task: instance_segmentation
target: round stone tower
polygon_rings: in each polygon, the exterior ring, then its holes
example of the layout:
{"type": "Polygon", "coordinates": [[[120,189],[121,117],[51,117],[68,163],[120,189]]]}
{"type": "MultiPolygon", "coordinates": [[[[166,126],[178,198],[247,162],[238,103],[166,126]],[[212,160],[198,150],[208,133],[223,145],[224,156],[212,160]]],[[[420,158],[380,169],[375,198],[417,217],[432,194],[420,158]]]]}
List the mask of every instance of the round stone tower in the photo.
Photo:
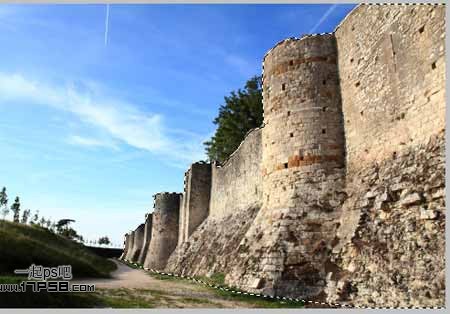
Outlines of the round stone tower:
{"type": "Polygon", "coordinates": [[[283,40],[266,54],[263,64],[263,91],[264,125],[262,132],[263,204],[253,224],[240,244],[241,253],[238,264],[227,278],[228,283],[256,292],[303,298],[323,298],[329,266],[329,253],[333,246],[340,217],[340,208],[345,196],[343,192],[345,149],[341,106],[336,59],[337,55],[334,35],[326,34],[283,40]]]}
{"type": "Polygon", "coordinates": [[[144,233],[144,244],[143,244],[141,252],[139,256],[138,263],[143,264],[145,261],[150,243],[151,239],[152,222],[152,218],[153,214],[149,213],[150,214],[146,214],[145,228],[144,233]]]}
{"type": "Polygon", "coordinates": [[[304,184],[319,175],[327,175],[344,164],[344,136],[339,88],[338,72],[336,62],[336,48],[334,34],[316,36],[310,36],[299,39],[288,39],[278,44],[266,54],[263,64],[263,87],[264,127],[262,131],[263,157],[263,197],[264,206],[273,209],[299,206],[301,200],[297,197],[298,193],[305,193],[304,184]]]}
{"type": "Polygon", "coordinates": [[[132,250],[130,260],[133,262],[138,262],[139,257],[143,247],[144,239],[145,224],[141,224],[135,229],[134,234],[133,248],[132,250]]]}
{"type": "Polygon", "coordinates": [[[160,270],[164,269],[165,266],[170,255],[174,250],[178,242],[179,214],[181,193],[159,193],[154,196],[154,210],[153,214],[151,239],[148,252],[144,263],[144,267],[160,270]]]}
{"type": "Polygon", "coordinates": [[[134,246],[134,243],[135,231],[130,231],[132,232],[128,233],[128,238],[127,236],[128,242],[127,251],[125,257],[125,258],[127,261],[131,261],[132,254],[134,246]]]}

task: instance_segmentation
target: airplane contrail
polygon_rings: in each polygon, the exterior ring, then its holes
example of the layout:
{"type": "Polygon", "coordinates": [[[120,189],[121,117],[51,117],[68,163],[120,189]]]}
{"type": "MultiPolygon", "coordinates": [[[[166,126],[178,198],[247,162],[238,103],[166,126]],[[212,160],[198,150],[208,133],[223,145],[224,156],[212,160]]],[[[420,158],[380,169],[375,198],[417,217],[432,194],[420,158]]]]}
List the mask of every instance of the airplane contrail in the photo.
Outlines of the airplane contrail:
{"type": "Polygon", "coordinates": [[[104,43],[106,47],[108,40],[109,19],[109,4],[107,4],[106,7],[106,13],[105,26],[105,30],[104,43]]]}
{"type": "Polygon", "coordinates": [[[333,4],[324,14],[316,24],[309,32],[311,34],[315,32],[319,26],[323,25],[322,24],[335,9],[337,6],[337,4],[333,4]]]}

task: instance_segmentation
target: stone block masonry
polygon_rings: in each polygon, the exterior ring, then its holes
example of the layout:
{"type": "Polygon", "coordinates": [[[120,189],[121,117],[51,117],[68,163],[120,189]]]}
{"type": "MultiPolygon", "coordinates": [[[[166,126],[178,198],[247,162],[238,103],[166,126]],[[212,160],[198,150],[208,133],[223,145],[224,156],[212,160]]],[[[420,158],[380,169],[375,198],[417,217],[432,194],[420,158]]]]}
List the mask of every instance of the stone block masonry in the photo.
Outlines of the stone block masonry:
{"type": "MultiPolygon", "coordinates": [[[[250,132],[238,148],[223,165],[204,163],[196,173],[194,164],[187,172],[184,195],[168,194],[156,198],[151,241],[145,263],[154,268],[190,275],[226,274],[226,283],[251,292],[360,306],[383,307],[421,307],[444,306],[445,288],[445,118],[445,5],[359,5],[341,23],[333,33],[292,38],[281,41],[265,55],[263,65],[263,91],[264,125],[250,132]],[[199,219],[192,223],[192,214],[199,219]]],[[[128,256],[134,240],[133,231],[127,238],[124,255],[128,256]]]]}
{"type": "Polygon", "coordinates": [[[141,224],[135,229],[134,234],[133,246],[132,248],[129,260],[133,262],[138,262],[141,251],[143,247],[144,238],[144,234],[145,224],[141,224]]]}
{"type": "Polygon", "coordinates": [[[261,142],[261,128],[251,130],[246,136],[245,139],[238,148],[222,165],[215,163],[212,166],[212,177],[210,199],[210,210],[209,217],[217,219],[222,219],[239,211],[245,210],[251,207],[256,208],[260,208],[262,200],[262,188],[261,163],[262,159],[261,142]]]}
{"type": "Polygon", "coordinates": [[[232,284],[268,294],[305,298],[319,297],[323,292],[326,282],[328,254],[336,233],[340,215],[340,206],[345,198],[344,187],[344,138],[338,76],[336,42],[333,34],[285,40],[269,52],[264,59],[263,85],[264,125],[262,130],[263,202],[261,210],[241,243],[240,262],[226,278],[232,284]]]}
{"type": "Polygon", "coordinates": [[[151,239],[152,225],[152,218],[153,214],[151,213],[146,215],[146,218],[144,232],[144,242],[143,242],[141,251],[137,262],[142,265],[145,261],[150,243],[151,239]]]}
{"type": "Polygon", "coordinates": [[[179,221],[179,213],[181,194],[179,193],[159,193],[154,196],[154,210],[152,220],[152,230],[151,239],[147,255],[144,264],[145,267],[157,269],[159,270],[164,268],[170,255],[174,250],[178,243],[179,221]]]}
{"type": "Polygon", "coordinates": [[[191,165],[191,166],[185,175],[185,187],[183,196],[180,203],[180,215],[179,238],[179,245],[186,241],[193,232],[203,221],[209,215],[209,209],[211,185],[211,163],[199,162],[191,165]]]}
{"type": "Polygon", "coordinates": [[[127,240],[128,238],[128,249],[126,253],[125,258],[127,260],[131,260],[132,256],[133,249],[134,245],[134,235],[135,231],[131,231],[128,235],[127,240]]]}
{"type": "Polygon", "coordinates": [[[124,236],[124,248],[123,252],[120,257],[119,259],[125,259],[128,251],[129,249],[129,243],[130,245],[129,239],[129,235],[127,232],[124,236]]]}

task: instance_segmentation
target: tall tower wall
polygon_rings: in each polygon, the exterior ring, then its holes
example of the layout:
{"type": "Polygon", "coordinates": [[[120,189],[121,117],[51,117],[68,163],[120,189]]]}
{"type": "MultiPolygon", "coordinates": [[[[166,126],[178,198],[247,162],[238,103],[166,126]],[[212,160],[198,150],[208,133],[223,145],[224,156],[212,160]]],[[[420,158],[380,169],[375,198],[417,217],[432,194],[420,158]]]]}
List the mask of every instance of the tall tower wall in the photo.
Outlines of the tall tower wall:
{"type": "Polygon", "coordinates": [[[275,210],[279,208],[298,207],[302,201],[297,195],[305,192],[305,185],[318,174],[329,175],[336,168],[342,168],[344,163],[344,139],[338,75],[336,63],[337,56],[334,36],[330,35],[305,37],[300,40],[288,39],[269,51],[264,60],[263,85],[264,127],[262,133],[263,155],[263,206],[275,210]]]}
{"type": "Polygon", "coordinates": [[[134,234],[133,246],[130,258],[130,261],[134,262],[138,262],[139,257],[143,247],[144,238],[145,224],[141,224],[135,229],[134,234]]]}
{"type": "Polygon", "coordinates": [[[123,252],[120,257],[119,259],[125,259],[126,256],[129,249],[129,235],[127,232],[124,236],[124,248],[123,252]]]}
{"type": "Polygon", "coordinates": [[[132,256],[132,254],[134,246],[135,231],[131,231],[128,235],[128,249],[126,254],[125,257],[126,260],[131,260],[132,256]]]}
{"type": "Polygon", "coordinates": [[[152,221],[153,214],[151,213],[150,213],[146,215],[146,218],[144,232],[144,240],[140,254],[138,259],[138,263],[143,264],[147,255],[151,239],[152,221]]]}
{"type": "Polygon", "coordinates": [[[185,186],[184,193],[181,199],[180,206],[180,219],[179,244],[186,242],[192,233],[206,218],[209,212],[209,207],[211,187],[211,163],[199,162],[191,165],[190,169],[185,173],[185,186]]]}
{"type": "Polygon", "coordinates": [[[164,268],[170,255],[177,245],[178,241],[179,219],[180,199],[182,194],[176,193],[159,193],[154,196],[154,209],[152,221],[152,230],[151,239],[148,252],[144,264],[146,268],[162,269],[164,268]]]}
{"type": "Polygon", "coordinates": [[[241,244],[241,263],[227,278],[227,282],[258,292],[306,298],[322,298],[325,285],[327,258],[337,229],[340,212],[340,205],[343,201],[344,173],[344,141],[337,66],[337,56],[335,38],[332,34],[285,40],[268,52],[264,60],[263,86],[264,126],[262,130],[263,206],[241,244]]]}

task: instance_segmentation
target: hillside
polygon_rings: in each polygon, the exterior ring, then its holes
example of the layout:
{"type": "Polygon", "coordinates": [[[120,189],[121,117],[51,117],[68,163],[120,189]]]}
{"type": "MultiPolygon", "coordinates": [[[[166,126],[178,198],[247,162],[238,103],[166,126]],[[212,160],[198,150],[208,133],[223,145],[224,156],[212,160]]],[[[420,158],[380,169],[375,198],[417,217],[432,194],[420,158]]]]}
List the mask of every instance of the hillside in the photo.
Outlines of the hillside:
{"type": "Polygon", "coordinates": [[[72,265],[72,273],[75,278],[90,277],[108,277],[110,272],[116,268],[115,264],[112,262],[97,256],[85,249],[83,245],[69,240],[53,233],[46,229],[35,225],[26,225],[14,223],[7,221],[0,221],[0,276],[12,276],[15,269],[26,269],[32,264],[47,266],[72,265]]]}

